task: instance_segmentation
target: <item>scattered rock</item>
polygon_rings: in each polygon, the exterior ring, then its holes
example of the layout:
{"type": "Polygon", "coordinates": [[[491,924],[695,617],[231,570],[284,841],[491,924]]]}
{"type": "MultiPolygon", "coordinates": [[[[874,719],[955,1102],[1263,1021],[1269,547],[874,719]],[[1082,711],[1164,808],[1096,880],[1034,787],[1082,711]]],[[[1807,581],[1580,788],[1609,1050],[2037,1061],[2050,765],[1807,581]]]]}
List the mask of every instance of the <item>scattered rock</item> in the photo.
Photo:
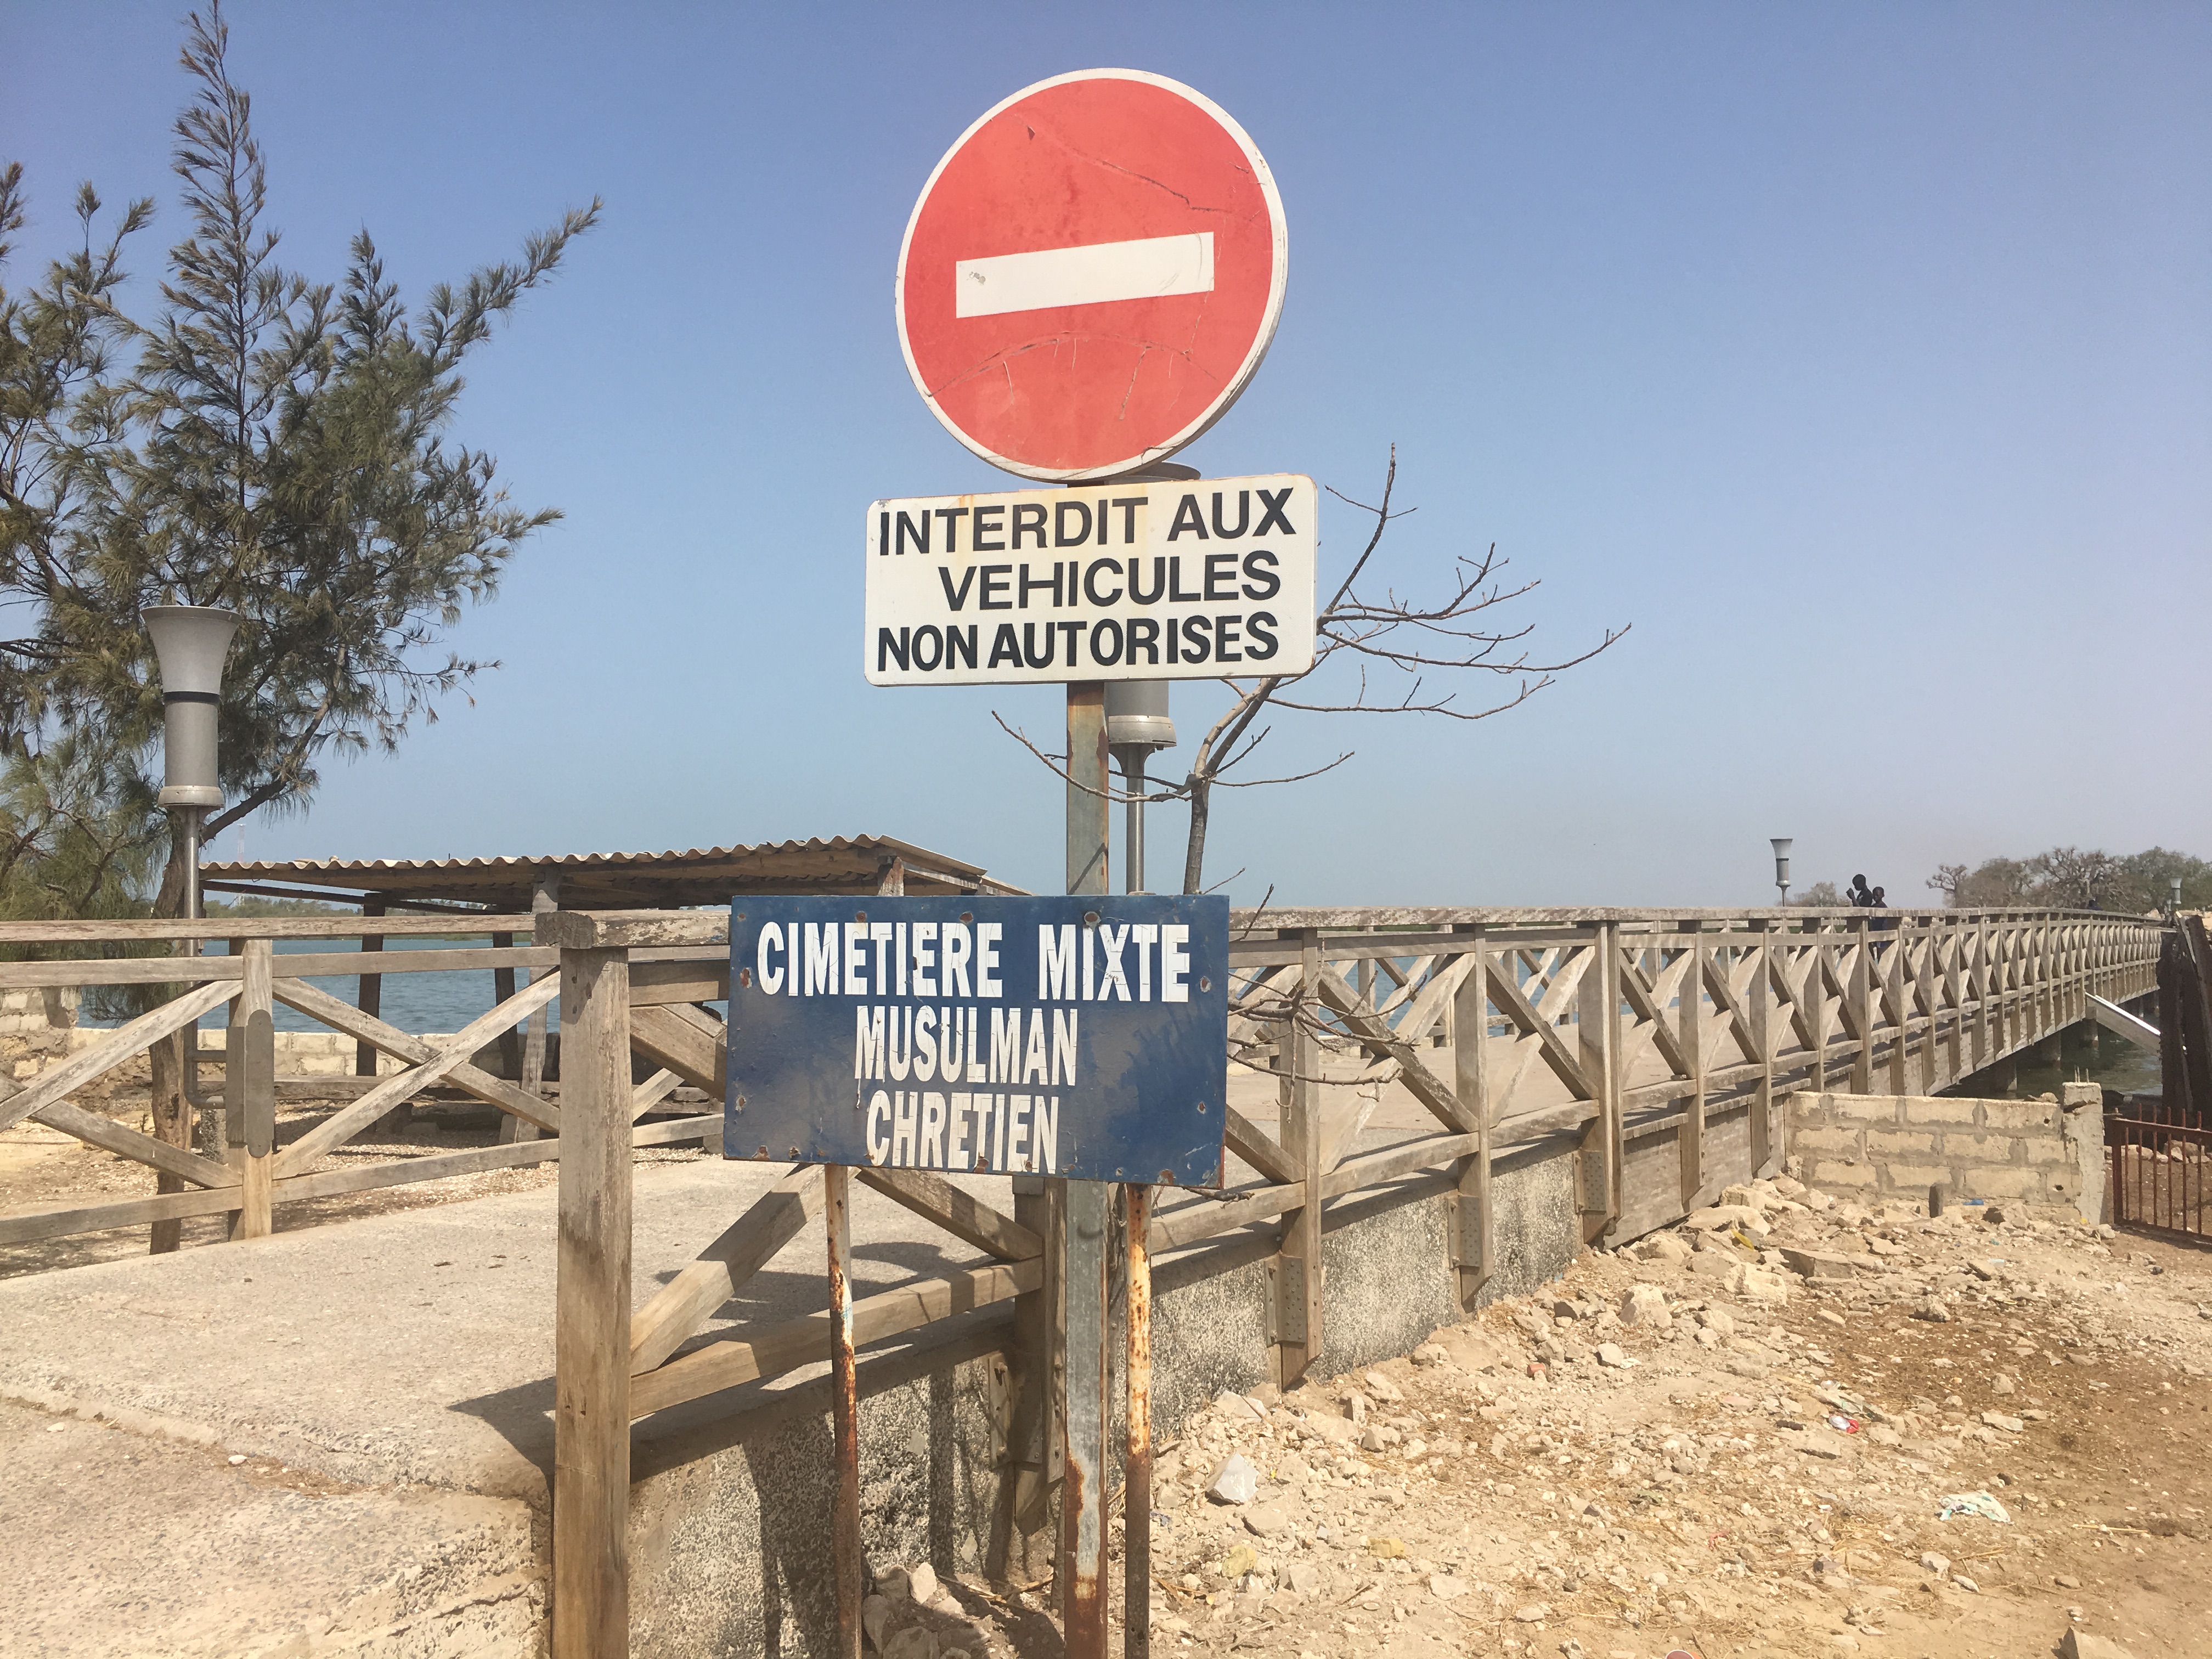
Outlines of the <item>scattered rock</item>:
{"type": "Polygon", "coordinates": [[[1781,1304],[1788,1302],[1790,1293],[1789,1283],[1781,1274],[1762,1268],[1740,1263],[1730,1269],[1724,1284],[1730,1292],[1752,1301],[1781,1304]]]}
{"type": "Polygon", "coordinates": [[[1952,1318],[1948,1305],[1937,1297],[1929,1295],[1920,1297],[1912,1307],[1911,1316],[1915,1318],[1933,1322],[1947,1322],[1952,1318]]]}
{"type": "Polygon", "coordinates": [[[1258,1471],[1240,1454],[1231,1453],[1217,1468],[1207,1486],[1206,1496],[1213,1502],[1223,1504],[1242,1504],[1249,1503],[1257,1493],[1258,1471]]]}
{"type": "Polygon", "coordinates": [[[1220,1576],[1233,1582],[1241,1578],[1254,1570],[1259,1563],[1258,1553],[1248,1544],[1239,1543],[1229,1550],[1218,1566],[1220,1576]]]}
{"type": "Polygon", "coordinates": [[[1215,1409],[1231,1420],[1249,1420],[1261,1418],[1265,1415],[1248,1397],[1225,1389],[1217,1396],[1213,1403],[1215,1409]]]}
{"type": "Polygon", "coordinates": [[[1266,1536],[1281,1532],[1291,1523],[1291,1515],[1286,1504],[1279,1502],[1251,1505],[1241,1517],[1246,1528],[1255,1535],[1266,1536]]]}
{"type": "Polygon", "coordinates": [[[1997,1396],[2008,1396],[2015,1393],[2015,1385],[2012,1378],[2003,1374],[1998,1374],[1991,1377],[1989,1384],[1991,1394],[1997,1396]]]}
{"type": "Polygon", "coordinates": [[[1516,1620],[1523,1623],[1539,1623],[1550,1616],[1551,1609],[1547,1603],[1538,1602],[1517,1607],[1513,1615],[1516,1620]]]}
{"type": "Polygon", "coordinates": [[[1953,1575],[1952,1583],[1958,1587],[1970,1593],[1979,1594],[1978,1586],[1976,1581],[1965,1575],[1953,1575]]]}
{"type": "Polygon", "coordinates": [[[1807,1279],[1829,1281],[1855,1279],[1862,1263],[1869,1267],[1875,1265],[1870,1256],[1854,1256],[1833,1252],[1784,1246],[1778,1252],[1784,1266],[1807,1279]]]}
{"type": "Polygon", "coordinates": [[[1406,1556],[1406,1547],[1401,1540],[1390,1536],[1370,1536],[1366,1540],[1366,1548],[1369,1554],[1376,1559],[1395,1559],[1406,1556]]]}
{"type": "Polygon", "coordinates": [[[2025,1422],[2020,1418],[1990,1411],[1980,1413],[1980,1421],[1987,1426],[2013,1433],[2024,1432],[2025,1422]]]}
{"type": "Polygon", "coordinates": [[[1925,1571],[1940,1578],[1948,1577],[1951,1563],[1948,1557],[1936,1552],[1923,1552],[1919,1559],[1919,1564],[1925,1571]]]}
{"type": "Polygon", "coordinates": [[[1401,1403],[1406,1399],[1402,1390],[1380,1370],[1370,1370],[1364,1374],[1363,1381],[1374,1397],[1386,1403],[1401,1403]]]}
{"type": "Polygon", "coordinates": [[[933,1568],[925,1561],[912,1567],[908,1572],[909,1592],[913,1599],[918,1605],[929,1606],[937,1600],[941,1591],[941,1586],[933,1568]]]}
{"type": "Polygon", "coordinates": [[[861,1610],[863,1630],[870,1644],[880,1652],[884,1644],[885,1627],[893,1610],[893,1604],[890,1599],[879,1593],[864,1597],[861,1610]]]}
{"type": "Polygon", "coordinates": [[[2062,1659],[2134,1659],[2130,1650],[2113,1640],[2069,1627],[2060,1638],[2058,1649],[2062,1659]]]}
{"type": "Polygon", "coordinates": [[[1693,1212],[1685,1218],[1684,1226],[1701,1231],[1715,1231],[1740,1227],[1756,1236],[1763,1236],[1767,1231],[1761,1212],[1754,1206],[1732,1204],[1709,1207],[1693,1212]]]}
{"type": "Polygon", "coordinates": [[[880,1650],[884,1659],[939,1659],[939,1644],[935,1634],[925,1626],[915,1626],[902,1630],[892,1636],[880,1650]]]}
{"type": "Polygon", "coordinates": [[[1608,1342],[1599,1346],[1596,1351],[1596,1361],[1601,1366],[1611,1369],[1626,1369],[1635,1364],[1619,1345],[1608,1342]]]}
{"type": "Polygon", "coordinates": [[[1355,1389],[1348,1394],[1346,1401],[1346,1416],[1350,1422],[1355,1425],[1364,1425],[1367,1419],[1369,1406],[1365,1395],[1355,1389]]]}
{"type": "Polygon", "coordinates": [[[1320,1570],[1308,1562],[1292,1565],[1285,1573],[1283,1582],[1285,1588],[1303,1597],[1312,1598],[1323,1593],[1325,1581],[1320,1570]]]}
{"type": "Polygon", "coordinates": [[[1735,1334],[1736,1322],[1732,1314],[1723,1309],[1710,1307],[1699,1310],[1696,1316],[1698,1323],[1703,1328],[1714,1332],[1718,1338],[1725,1340],[1735,1334]]]}
{"type": "Polygon", "coordinates": [[[1677,1236],[1670,1232],[1657,1234],[1644,1241],[1640,1248],[1643,1259],[1648,1261],[1656,1261],[1671,1265],[1679,1265],[1689,1260],[1692,1253],[1691,1248],[1677,1236]]]}
{"type": "Polygon", "coordinates": [[[1627,1327],[1645,1326],[1656,1330],[1663,1330],[1671,1327],[1672,1316],[1666,1294],[1658,1286],[1641,1284],[1631,1286],[1623,1296],[1618,1316],[1621,1324],[1627,1327]]]}
{"type": "Polygon", "coordinates": [[[1440,1572],[1431,1574],[1427,1585],[1435,1599],[1448,1601],[1466,1595],[1469,1588],[1466,1582],[1458,1577],[1440,1572]]]}
{"type": "Polygon", "coordinates": [[[1303,1425],[1308,1431],[1334,1444],[1346,1445],[1356,1443],[1360,1431],[1358,1425],[1347,1418],[1328,1413],[1317,1412],[1307,1415],[1303,1425]]]}
{"type": "Polygon", "coordinates": [[[1415,1346],[1410,1357],[1414,1364],[1425,1366],[1446,1363],[1449,1358],[1447,1351],[1439,1344],[1430,1342],[1415,1346]]]}

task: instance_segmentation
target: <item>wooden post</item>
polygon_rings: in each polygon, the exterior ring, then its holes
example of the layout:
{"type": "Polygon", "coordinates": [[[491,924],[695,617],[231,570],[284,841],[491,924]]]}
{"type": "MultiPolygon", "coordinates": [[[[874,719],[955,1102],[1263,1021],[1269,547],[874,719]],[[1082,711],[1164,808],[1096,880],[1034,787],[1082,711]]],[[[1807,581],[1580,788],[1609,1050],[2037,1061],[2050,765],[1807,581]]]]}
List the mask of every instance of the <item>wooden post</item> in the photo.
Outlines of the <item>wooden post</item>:
{"type": "Polygon", "coordinates": [[[1934,917],[1923,924],[1922,947],[1917,977],[1918,1000],[1924,1007],[1928,1022],[1922,1042],[1922,1095],[1933,1095],[1940,1085],[1940,1006],[1936,988],[1935,965],[1939,947],[1937,927],[1934,917]]]}
{"type": "Polygon", "coordinates": [[[1966,932],[1954,920],[1946,919],[1943,928],[1949,935],[1950,950],[1945,964],[1945,997],[1950,1006],[1952,1020],[1948,1038],[1949,1081],[1954,1082],[1965,1074],[1966,1004],[1961,963],[1966,943],[1966,932]]]}
{"type": "Polygon", "coordinates": [[[1323,1237],[1322,1193],[1326,1132],[1321,1104],[1321,1049],[1318,1039],[1320,950],[1318,929],[1306,929],[1285,936],[1300,940],[1302,968],[1296,1007],[1278,1045],[1285,1075],[1279,1131],[1283,1148],[1305,1182],[1307,1202],[1285,1218],[1277,1255],[1271,1266],[1272,1309],[1278,1387],[1286,1391],[1296,1386],[1319,1358],[1323,1341],[1323,1237]]]}
{"type": "Polygon", "coordinates": [[[1772,1007],[1769,953],[1777,947],[1766,918],[1753,918],[1752,924],[1754,942],[1751,948],[1753,963],[1746,1011],[1753,1046],[1758,1049],[1759,1068],[1751,1115],[1750,1167],[1753,1177],[1771,1175],[1778,1142],[1774,1130],[1772,1007]]]}
{"type": "Polygon", "coordinates": [[[1885,968],[1885,978],[1890,992],[1889,1003],[1895,1012],[1897,1027],[1892,1041],[1887,1066],[1891,1085],[1889,1093],[1902,1097],[1910,1092],[1907,1068],[1911,1008],[1906,993],[1904,970],[1906,946],[1901,927],[1890,929],[1891,950],[1885,968]]]}
{"type": "Polygon", "coordinates": [[[836,1487],[832,1510],[832,1565],[836,1587],[836,1659],[860,1659],[865,1569],[861,1553],[856,1376],[850,1250],[850,1172],[841,1165],[824,1165],[824,1217],[827,1232],[831,1380],[836,1487]]]}
{"type": "MultiPolygon", "coordinates": [[[[501,1033],[499,1039],[503,1075],[519,1082],[521,1073],[521,1036],[519,1029],[510,1028],[501,1033]]],[[[516,969],[511,966],[494,969],[495,1006],[501,1005],[512,999],[518,990],[516,969]]],[[[495,933],[490,937],[494,949],[505,950],[514,948],[513,933],[495,933]]],[[[528,970],[524,970],[523,986],[528,984],[528,970]]]]}
{"type": "Polygon", "coordinates": [[[1594,954],[1576,989],[1578,1065],[1590,1086],[1596,1113],[1584,1128],[1577,1156],[1578,1205],[1585,1241],[1596,1239],[1620,1213],[1621,1141],[1618,1133],[1613,1043],[1618,1000],[1616,934],[1613,924],[1600,923],[1592,928],[1587,948],[1594,954]]]}
{"type": "Polygon", "coordinates": [[[1871,1092],[1875,1042],[1873,1019],[1871,933],[1867,919],[1863,915],[1852,918],[1850,926],[1855,952],[1850,990],[1853,1014],[1858,1033],[1858,1048],[1851,1060],[1850,1092],[1862,1096],[1871,1092]]]}
{"type": "Polygon", "coordinates": [[[233,1213],[229,1236],[233,1240],[266,1237],[273,1231],[275,1079],[272,982],[273,940],[258,939],[244,941],[242,992],[234,1006],[244,1017],[234,1017],[226,1066],[225,1100],[227,1118],[234,1103],[240,1111],[241,1142],[234,1157],[241,1176],[240,1207],[233,1213]]]}
{"type": "MultiPolygon", "coordinates": [[[[381,974],[364,973],[358,977],[356,1006],[361,1012],[373,1017],[380,1017],[381,974]]],[[[373,1078],[378,1075],[379,1061],[377,1048],[364,1038],[357,1040],[355,1060],[355,1076],[373,1078]]],[[[379,894],[365,896],[361,908],[364,921],[386,915],[387,908],[386,899],[379,894]]],[[[360,939],[360,949],[365,952],[381,951],[385,944],[384,935],[364,932],[360,939]]],[[[402,1107],[394,1115],[403,1115],[407,1109],[402,1107]]]]}
{"type": "Polygon", "coordinates": [[[1810,958],[1801,998],[1811,1036],[1813,1059],[1808,1075],[1808,1085],[1814,1094],[1826,1093],[1827,1085],[1826,1052],[1828,1036],[1826,1018],[1828,983],[1833,969],[1833,949],[1827,941],[1826,921],[1815,920],[1807,924],[1814,930],[1814,942],[1808,951],[1810,958]]]}
{"type": "Polygon", "coordinates": [[[1479,1146],[1456,1167],[1453,1205],[1455,1264],[1459,1304],[1471,1313],[1493,1269],[1491,1196],[1491,1116],[1487,1088],[1490,954],[1484,931],[1478,927],[1453,929],[1469,935],[1466,948],[1474,960],[1455,995],[1454,1093],[1475,1125],[1479,1146]]]}
{"type": "MultiPolygon", "coordinates": [[[[523,1045],[520,1085],[527,1094],[538,1095],[544,1088],[548,1048],[549,1016],[542,1007],[530,1015],[523,1045]]],[[[558,910],[562,872],[550,868],[538,870],[533,882],[532,908],[534,916],[558,910]]],[[[529,1141],[540,1138],[537,1126],[509,1113],[501,1124],[500,1139],[502,1143],[529,1141]]],[[[531,982],[527,969],[520,971],[520,989],[531,982]]]]}
{"type": "Polygon", "coordinates": [[[1680,930],[1693,936],[1686,947],[1691,961],[1680,982],[1678,1039],[1692,1089],[1685,1100],[1683,1121],[1678,1132],[1679,1173],[1680,1204],[1685,1212],[1698,1207],[1705,1182],[1703,1158],[1707,1070],[1704,1041],[1704,978],[1711,951],[1699,936],[1700,923],[1694,918],[1680,921],[1680,930]]]}
{"type": "MultiPolygon", "coordinates": [[[[228,1005],[223,1095],[223,1156],[234,1161],[245,1142],[244,1092],[244,1063],[246,1012],[243,996],[228,1005]]],[[[228,955],[235,960],[246,955],[247,940],[234,937],[228,941],[228,955]]]]}
{"type": "Polygon", "coordinates": [[[1123,1620],[1125,1659],[1148,1659],[1152,1553],[1151,1518],[1152,1462],[1151,1419],[1152,1375],[1151,1281],[1147,1236],[1152,1188],[1135,1184],[1125,1186],[1127,1289],[1127,1406],[1124,1474],[1125,1560],[1123,1620]]]}
{"type": "Polygon", "coordinates": [[[630,1452],[629,1345],[632,1261],[632,1155],[630,1129],[629,971],[625,950],[563,949],[560,970],[564,1058],[558,1206],[552,1638],[554,1659],[623,1659],[629,1652],[627,1529],[630,1452]]]}

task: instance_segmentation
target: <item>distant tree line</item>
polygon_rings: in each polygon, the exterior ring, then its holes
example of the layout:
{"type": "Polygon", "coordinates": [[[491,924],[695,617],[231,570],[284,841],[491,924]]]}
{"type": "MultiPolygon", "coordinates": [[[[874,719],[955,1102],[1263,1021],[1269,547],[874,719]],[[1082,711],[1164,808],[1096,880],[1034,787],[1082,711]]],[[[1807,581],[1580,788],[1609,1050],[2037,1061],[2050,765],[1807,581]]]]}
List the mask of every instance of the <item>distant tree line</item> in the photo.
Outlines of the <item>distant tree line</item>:
{"type": "MultiPolygon", "coordinates": [[[[2187,854],[2157,847],[2126,857],[2064,845],[2022,860],[1995,856],[1972,868],[1964,864],[1942,865],[1924,885],[1942,894],[1949,908],[2049,907],[2142,913],[2164,909],[2171,899],[2172,878],[2181,878],[2181,908],[2212,911],[2212,863],[2187,854]]],[[[1849,893],[1833,881],[1821,881],[1794,892],[1786,902],[1792,908],[1844,908],[1852,903],[1849,893]]],[[[1888,898],[1891,906],[1903,906],[1907,901],[1901,896],[1888,898]]]]}
{"type": "Polygon", "coordinates": [[[2100,849],[2063,846],[2022,860],[1995,856],[1970,869],[1966,864],[1942,865],[1925,885],[1942,894],[1950,907],[2045,906],[2140,913],[2162,909],[2170,902],[2173,878],[2181,878],[2181,907],[2185,909],[2212,908],[2212,863],[2190,854],[2158,847],[2121,857],[2100,849]]]}

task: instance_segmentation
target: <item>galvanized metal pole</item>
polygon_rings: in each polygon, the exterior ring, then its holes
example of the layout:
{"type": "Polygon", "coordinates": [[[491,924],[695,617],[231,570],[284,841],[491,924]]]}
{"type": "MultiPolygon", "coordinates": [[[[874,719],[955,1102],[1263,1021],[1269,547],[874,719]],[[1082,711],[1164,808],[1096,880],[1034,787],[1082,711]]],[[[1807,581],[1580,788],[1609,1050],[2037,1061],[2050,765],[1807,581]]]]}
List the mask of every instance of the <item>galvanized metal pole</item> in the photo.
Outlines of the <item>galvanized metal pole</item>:
{"type": "MultiPolygon", "coordinates": [[[[1062,1315],[1066,1357],[1062,1419],[1065,1450],[1058,1583],[1067,1659],[1106,1659],[1104,1477],[1108,1421],[1107,1379],[1109,1186],[1099,1182],[1072,1182],[1063,1186],[1066,1219],[1062,1315]]],[[[1072,682],[1067,688],[1066,878],[1070,895],[1109,893],[1109,756],[1103,684],[1072,682]]],[[[1091,945],[1087,927],[1083,948],[1091,945]]]]}
{"type": "Polygon", "coordinates": [[[861,1561],[857,1428],[857,1383],[850,1275],[850,1174],[842,1165],[823,1165],[825,1224],[827,1236],[836,1490],[833,1501],[832,1545],[837,1623],[836,1653],[838,1659],[861,1659],[863,1565],[861,1561]]]}
{"type": "Polygon", "coordinates": [[[1151,1415],[1152,1367],[1150,1264],[1146,1237],[1152,1189],[1134,1184],[1125,1187],[1127,1224],[1127,1417],[1123,1494],[1125,1522],[1124,1652],[1127,1659],[1148,1659],[1150,1616],[1152,1448],[1151,1415]]]}

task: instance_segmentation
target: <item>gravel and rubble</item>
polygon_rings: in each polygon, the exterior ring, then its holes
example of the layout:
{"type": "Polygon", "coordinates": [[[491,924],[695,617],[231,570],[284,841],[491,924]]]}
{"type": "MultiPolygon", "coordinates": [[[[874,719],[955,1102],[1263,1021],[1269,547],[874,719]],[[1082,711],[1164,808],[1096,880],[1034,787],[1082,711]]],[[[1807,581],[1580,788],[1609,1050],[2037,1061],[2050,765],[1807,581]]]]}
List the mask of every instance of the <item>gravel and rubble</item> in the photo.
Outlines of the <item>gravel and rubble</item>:
{"type": "MultiPolygon", "coordinates": [[[[2049,1214],[1970,1205],[1935,1218],[1896,1206],[1870,1208],[1779,1178],[1729,1188],[1717,1204],[1618,1252],[1591,1251],[1540,1295],[1496,1303],[1399,1358],[1275,1394],[1224,1395],[1158,1450],[1155,1478],[1153,1645],[1156,1655],[1565,1655],[1567,1659],[1658,1659],[1677,1648],[1707,1659],[1854,1652],[1936,1656],[2122,1651],[2140,1659],[2212,1653],[2203,1570],[2212,1495],[2212,1256],[2049,1214]]],[[[897,1602],[878,1650],[897,1659],[1056,1652],[1046,1588],[945,1583],[930,1607],[897,1602]]]]}

